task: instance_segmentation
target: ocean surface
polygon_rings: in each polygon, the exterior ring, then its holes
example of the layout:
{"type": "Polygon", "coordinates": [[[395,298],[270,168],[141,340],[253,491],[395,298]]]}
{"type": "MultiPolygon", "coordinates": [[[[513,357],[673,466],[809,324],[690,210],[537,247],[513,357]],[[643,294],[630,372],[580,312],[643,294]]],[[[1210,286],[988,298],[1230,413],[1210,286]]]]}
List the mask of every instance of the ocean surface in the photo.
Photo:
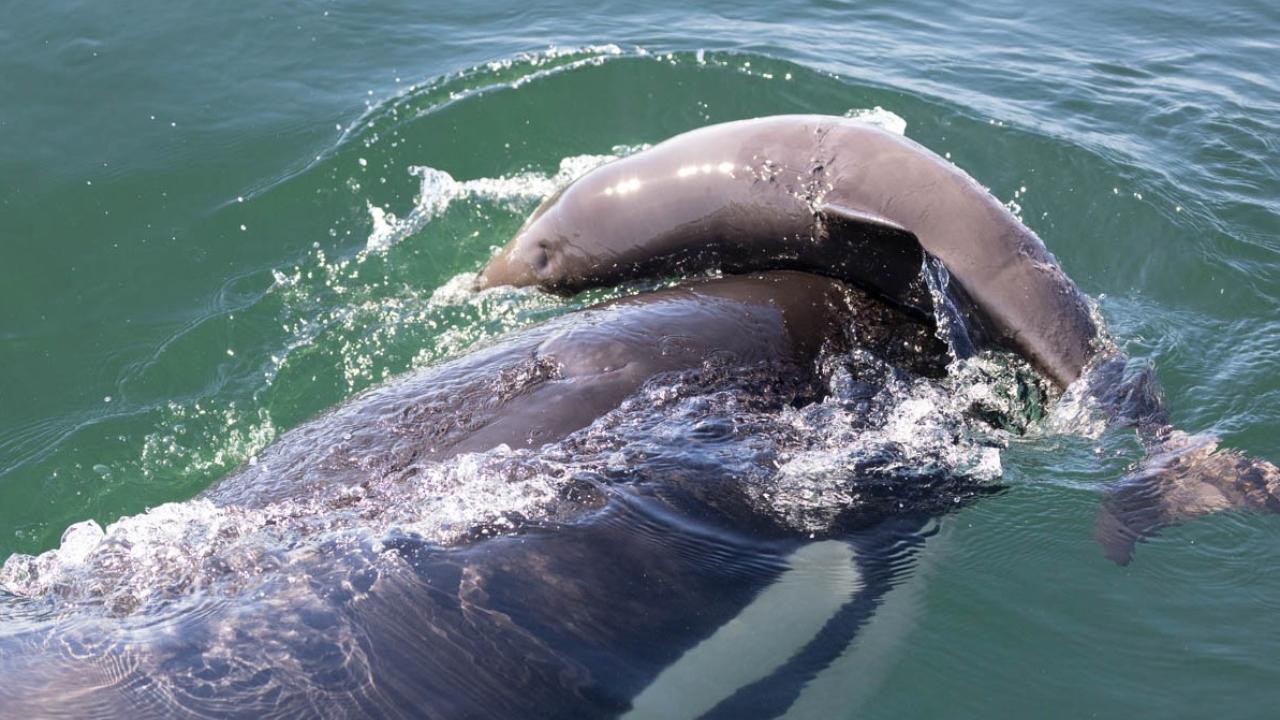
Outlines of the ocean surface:
{"type": "MultiPolygon", "coordinates": [[[[55,550],[68,526],[90,519],[106,525],[194,495],[245,463],[286,430],[384,380],[586,304],[520,292],[475,301],[466,283],[541,199],[591,166],[707,123],[778,113],[851,114],[894,127],[970,172],[1035,230],[1098,309],[1119,347],[1154,364],[1175,424],[1272,462],[1280,461],[1280,4],[1265,2],[704,2],[601,3],[89,2],[0,3],[0,558],[55,550]]],[[[1123,568],[1104,560],[1090,533],[1104,488],[1142,455],[1130,430],[1086,435],[1034,428],[1001,451],[1004,490],[944,516],[919,557],[905,601],[885,605],[841,681],[795,706],[797,715],[872,718],[947,717],[1271,717],[1280,705],[1280,517],[1228,512],[1165,530],[1123,568]]]]}

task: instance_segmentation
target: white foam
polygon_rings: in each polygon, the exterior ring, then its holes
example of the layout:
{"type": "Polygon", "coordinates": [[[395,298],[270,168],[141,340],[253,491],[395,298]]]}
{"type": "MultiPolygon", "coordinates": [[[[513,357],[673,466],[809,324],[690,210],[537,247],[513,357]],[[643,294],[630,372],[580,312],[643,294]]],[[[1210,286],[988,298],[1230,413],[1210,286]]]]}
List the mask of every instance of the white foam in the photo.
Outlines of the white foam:
{"type": "Polygon", "coordinates": [[[103,529],[91,520],[76,524],[66,530],[59,547],[35,557],[15,553],[0,568],[0,590],[21,597],[46,597],[76,604],[100,604],[109,614],[129,615],[151,604],[181,597],[197,587],[214,594],[229,595],[270,579],[263,571],[280,564],[287,553],[314,547],[324,539],[345,537],[371,543],[391,535],[410,535],[432,543],[449,544],[486,525],[500,532],[511,513],[537,517],[565,480],[565,466],[545,463],[528,451],[512,451],[503,446],[485,453],[461,455],[447,463],[419,465],[406,477],[373,478],[363,486],[329,488],[304,499],[288,500],[257,508],[218,505],[207,499],[170,503],[118,520],[103,529]]]}
{"type": "Polygon", "coordinates": [[[878,105],[868,109],[850,109],[845,113],[845,117],[870,124],[899,135],[905,135],[907,124],[905,119],[893,112],[878,105]]]}
{"type": "MultiPolygon", "coordinates": [[[[70,527],[59,548],[36,557],[14,555],[0,568],[0,589],[14,595],[103,607],[108,614],[132,614],[199,590],[207,596],[227,596],[270,581],[292,552],[310,552],[330,538],[374,547],[385,537],[408,535],[443,546],[482,533],[506,533],[510,517],[540,518],[559,505],[562,490],[574,477],[636,472],[643,478],[650,458],[670,458],[689,451],[689,435],[704,420],[735,426],[733,437],[694,449],[701,463],[715,462],[758,509],[800,532],[827,533],[847,511],[868,507],[880,513],[884,494],[866,493],[869,487],[901,486],[905,501],[922,505],[957,502],[974,485],[999,477],[999,442],[981,434],[994,431],[975,418],[1020,413],[1017,368],[982,356],[958,362],[944,380],[909,379],[871,359],[852,359],[849,368],[833,373],[826,400],[796,409],[784,403],[754,410],[750,374],[662,377],[573,438],[539,451],[497,449],[396,470],[385,476],[370,468],[359,486],[321,489],[259,508],[221,506],[204,499],[166,505],[114,522],[103,531],[91,522],[70,527]],[[880,388],[869,401],[857,395],[868,383],[880,388]]],[[[216,468],[252,457],[275,436],[269,418],[198,406],[172,408],[173,432],[151,438],[144,453],[147,463],[177,458],[187,465],[216,468]],[[183,451],[183,422],[215,424],[231,441],[218,440],[213,451],[183,451]]],[[[471,278],[460,274],[429,300],[457,312],[454,302],[500,304],[505,298],[465,292],[471,278]]],[[[475,335],[458,339],[459,348],[475,341],[475,335]]]]}
{"type": "Polygon", "coordinates": [[[71,565],[80,565],[98,547],[105,535],[104,531],[95,520],[87,520],[72,525],[65,530],[61,538],[58,556],[61,562],[71,565]]]}

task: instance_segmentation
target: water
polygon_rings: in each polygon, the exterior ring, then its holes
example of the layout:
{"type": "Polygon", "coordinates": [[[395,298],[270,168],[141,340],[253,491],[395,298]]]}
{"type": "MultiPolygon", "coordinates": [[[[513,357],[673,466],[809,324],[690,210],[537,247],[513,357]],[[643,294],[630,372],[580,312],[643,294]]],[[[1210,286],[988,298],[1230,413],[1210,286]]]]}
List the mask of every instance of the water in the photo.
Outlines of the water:
{"type": "MultiPolygon", "coordinates": [[[[104,525],[195,494],[251,458],[284,431],[374,384],[603,297],[562,300],[515,292],[465,298],[458,275],[475,271],[552,186],[593,163],[711,122],[778,112],[884,112],[905,122],[906,135],[949,157],[1014,206],[1098,307],[1122,349],[1155,362],[1176,426],[1220,433],[1229,445],[1276,461],[1278,252],[1280,88],[1274,79],[1280,12],[1266,3],[1023,6],[1019,4],[707,4],[504,7],[300,3],[270,8],[135,3],[130,6],[6,5],[0,45],[0,249],[0,557],[56,548],[67,526],[91,518],[104,525]]],[[[1103,485],[1141,455],[1123,431],[1090,438],[1042,431],[1013,441],[1000,457],[1006,491],[943,517],[911,580],[911,602],[889,603],[865,632],[877,651],[847,658],[846,675],[804,706],[856,717],[1141,715],[1255,717],[1276,701],[1275,574],[1264,572],[1280,545],[1275,518],[1228,513],[1165,531],[1122,570],[1103,561],[1089,534],[1103,485]]]]}

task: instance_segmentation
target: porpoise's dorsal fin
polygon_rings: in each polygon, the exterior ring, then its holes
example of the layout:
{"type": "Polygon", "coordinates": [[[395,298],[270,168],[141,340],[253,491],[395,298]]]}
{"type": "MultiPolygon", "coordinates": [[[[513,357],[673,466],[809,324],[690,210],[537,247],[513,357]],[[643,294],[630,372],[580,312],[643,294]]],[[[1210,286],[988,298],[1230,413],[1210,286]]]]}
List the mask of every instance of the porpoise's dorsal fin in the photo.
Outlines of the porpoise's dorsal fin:
{"type": "Polygon", "coordinates": [[[883,229],[887,233],[904,233],[914,235],[908,228],[882,215],[869,211],[827,201],[822,201],[817,205],[817,209],[822,216],[850,223],[883,229]]]}

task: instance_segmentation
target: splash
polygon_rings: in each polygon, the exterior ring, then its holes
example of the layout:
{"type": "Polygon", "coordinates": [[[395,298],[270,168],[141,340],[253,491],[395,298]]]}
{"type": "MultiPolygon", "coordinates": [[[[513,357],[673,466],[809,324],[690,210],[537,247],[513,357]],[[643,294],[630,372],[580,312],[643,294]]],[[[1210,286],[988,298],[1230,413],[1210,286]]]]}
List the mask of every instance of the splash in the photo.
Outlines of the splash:
{"type": "MultiPolygon", "coordinates": [[[[764,409],[723,385],[669,377],[652,384],[636,399],[568,441],[533,452],[501,448],[436,464],[412,466],[400,475],[370,477],[368,483],[258,508],[225,507],[203,499],[166,504],[101,527],[91,521],[69,527],[58,548],[37,556],[15,555],[0,569],[0,591],[60,608],[93,608],[111,615],[142,615],[186,597],[235,597],[288,576],[286,570],[327,544],[377,556],[388,539],[409,536],[444,546],[483,535],[517,532],[526,524],[556,517],[567,489],[621,473],[659,474],[652,460],[633,454],[647,448],[690,463],[705,460],[682,447],[683,439],[719,426],[734,429],[709,448],[713,473],[741,479],[752,504],[784,525],[807,532],[830,532],[850,509],[876,510],[885,497],[915,482],[912,501],[945,484],[945,502],[956,502],[999,475],[1000,432],[986,418],[1023,411],[1004,390],[1021,382],[1008,367],[971,359],[953,383],[904,378],[884,365],[854,358],[855,369],[830,373],[829,399],[800,410],[779,401],[764,409]]],[[[461,181],[439,168],[409,165],[419,184],[413,205],[402,214],[365,200],[370,226],[363,250],[353,257],[332,257],[319,247],[296,267],[275,269],[266,307],[276,303],[284,338],[271,353],[259,407],[270,407],[270,389],[279,374],[296,374],[280,385],[310,388],[335,379],[336,396],[348,396],[404,369],[425,367],[489,339],[574,307],[538,293],[502,289],[472,293],[473,275],[463,272],[430,291],[391,287],[389,249],[427,228],[459,202],[474,200],[523,212],[596,167],[643,148],[618,145],[610,153],[565,156],[554,172],[527,171],[461,181]]],[[[393,135],[397,124],[497,86],[517,87],[536,78],[624,54],[617,46],[556,50],[504,60],[419,86],[376,106],[345,131],[333,152],[361,143],[367,148],[393,135]]],[[[248,461],[275,437],[276,422],[266,411],[223,413],[170,405],[166,428],[147,437],[143,466],[215,473],[248,461]],[[210,425],[195,440],[183,437],[186,424],[210,425]]],[[[907,121],[880,106],[850,111],[846,115],[903,135],[907,121]]],[[[739,62],[698,52],[696,63],[739,62]]]]}
{"type": "MultiPolygon", "coordinates": [[[[38,556],[14,555],[0,569],[0,591],[58,608],[90,608],[114,616],[152,612],[197,593],[204,597],[233,597],[252,591],[321,547],[351,547],[377,556],[386,542],[407,536],[439,547],[520,531],[527,526],[573,516],[634,484],[661,483],[671,467],[682,467],[685,485],[748,500],[761,515],[796,532],[835,534],[850,517],[895,512],[908,504],[914,509],[945,509],[981,492],[1000,476],[999,449],[1012,429],[1033,421],[1042,398],[1026,388],[1025,370],[1007,356],[983,356],[962,361],[941,381],[910,376],[863,351],[828,358],[823,401],[795,408],[790,390],[772,374],[707,369],[652,379],[635,397],[566,440],[535,450],[495,449],[383,472],[368,469],[361,483],[255,507],[219,504],[207,498],[167,504],[101,527],[91,521],[69,527],[59,547],[38,556]]],[[[512,376],[513,392],[534,379],[512,376]]]]}
{"type": "Polygon", "coordinates": [[[850,109],[844,115],[845,117],[867,123],[898,135],[905,135],[907,124],[905,119],[893,112],[877,105],[869,109],[850,109]]]}
{"type": "Polygon", "coordinates": [[[289,554],[333,542],[372,549],[376,553],[385,538],[410,536],[441,545],[453,544],[473,535],[514,530],[513,517],[547,516],[568,468],[547,463],[527,451],[514,452],[504,446],[485,453],[464,455],[447,463],[416,466],[407,476],[376,478],[364,485],[334,489],[303,500],[282,501],[260,508],[220,505],[206,499],[166,504],[102,527],[90,520],[68,527],[58,548],[36,556],[12,555],[0,570],[0,590],[18,597],[39,598],[56,607],[96,608],[114,617],[154,611],[194,593],[226,597],[240,595],[270,580],[271,571],[290,565],[289,554]]]}
{"type": "Polygon", "coordinates": [[[806,443],[783,454],[776,476],[760,494],[793,529],[821,536],[837,530],[842,517],[881,516],[908,508],[942,511],[994,486],[1001,476],[1000,450],[1006,446],[1009,436],[1037,417],[1044,399],[1041,388],[1026,384],[1035,375],[1008,356],[985,355],[953,363],[947,377],[937,381],[907,376],[875,358],[855,355],[853,363],[833,380],[831,396],[823,403],[783,413],[789,435],[808,439],[806,443]]]}
{"type": "Polygon", "coordinates": [[[368,204],[372,227],[366,243],[366,253],[381,253],[399,241],[417,232],[442,213],[456,200],[474,198],[496,203],[505,203],[517,211],[550,195],[592,169],[643,148],[619,146],[612,154],[571,156],[561,160],[558,171],[550,175],[531,171],[508,176],[458,181],[445,171],[425,166],[409,166],[409,173],[419,178],[419,190],[412,209],[403,219],[382,208],[368,204]]]}

